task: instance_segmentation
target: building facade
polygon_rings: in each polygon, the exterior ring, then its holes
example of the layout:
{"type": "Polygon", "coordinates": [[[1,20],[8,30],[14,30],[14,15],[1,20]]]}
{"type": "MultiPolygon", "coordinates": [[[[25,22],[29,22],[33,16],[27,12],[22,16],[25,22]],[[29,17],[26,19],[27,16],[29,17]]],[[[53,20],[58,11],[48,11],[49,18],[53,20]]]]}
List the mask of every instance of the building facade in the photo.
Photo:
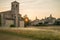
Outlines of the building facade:
{"type": "Polygon", "coordinates": [[[56,19],[57,18],[52,17],[51,13],[50,16],[46,18],[45,17],[45,22],[44,20],[45,24],[49,25],[53,25],[55,23],[56,19]]]}
{"type": "Polygon", "coordinates": [[[5,12],[0,12],[0,16],[1,16],[1,26],[7,26],[8,27],[12,25],[15,25],[16,27],[20,27],[20,24],[21,26],[24,26],[24,20],[22,19],[21,14],[19,14],[19,2],[16,1],[14,1],[11,3],[11,10],[8,11],[5,11],[5,12]],[[20,23],[21,22],[21,23],[20,23]],[[23,23],[23,24],[22,23],[23,23]],[[22,25],[21,24],[22,24],[22,25]]]}
{"type": "Polygon", "coordinates": [[[42,20],[37,19],[31,22],[31,25],[54,25],[54,24],[56,20],[56,18],[54,18],[50,13],[50,16],[49,17],[45,17],[45,19],[40,19],[42,20]]]}

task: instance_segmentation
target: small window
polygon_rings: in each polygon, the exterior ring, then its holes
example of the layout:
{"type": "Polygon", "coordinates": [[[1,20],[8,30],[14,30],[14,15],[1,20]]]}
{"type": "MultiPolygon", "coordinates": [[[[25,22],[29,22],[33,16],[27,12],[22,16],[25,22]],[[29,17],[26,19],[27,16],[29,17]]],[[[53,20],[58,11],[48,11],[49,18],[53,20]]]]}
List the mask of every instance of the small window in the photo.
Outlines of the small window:
{"type": "Polygon", "coordinates": [[[18,6],[17,4],[16,7],[18,6]]]}
{"type": "Polygon", "coordinates": [[[14,6],[13,4],[12,7],[14,6]]]}

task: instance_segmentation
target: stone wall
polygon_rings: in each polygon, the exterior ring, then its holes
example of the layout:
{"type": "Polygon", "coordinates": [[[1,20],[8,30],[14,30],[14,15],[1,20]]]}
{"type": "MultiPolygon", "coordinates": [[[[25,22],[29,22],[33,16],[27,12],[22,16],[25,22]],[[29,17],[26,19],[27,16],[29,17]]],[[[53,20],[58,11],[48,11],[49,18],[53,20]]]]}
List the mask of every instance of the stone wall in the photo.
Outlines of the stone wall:
{"type": "Polygon", "coordinates": [[[12,20],[6,20],[5,25],[7,27],[9,27],[14,24],[14,21],[12,20]]]}
{"type": "Polygon", "coordinates": [[[24,27],[24,21],[20,21],[20,27],[24,27]]]}

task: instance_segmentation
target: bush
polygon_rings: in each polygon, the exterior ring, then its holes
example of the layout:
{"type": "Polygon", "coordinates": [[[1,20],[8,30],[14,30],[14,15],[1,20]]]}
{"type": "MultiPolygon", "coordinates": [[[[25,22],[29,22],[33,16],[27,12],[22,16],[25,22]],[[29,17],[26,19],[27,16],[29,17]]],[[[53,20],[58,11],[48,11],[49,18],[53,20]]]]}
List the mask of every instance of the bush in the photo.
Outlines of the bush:
{"type": "Polygon", "coordinates": [[[54,25],[60,25],[60,21],[55,21],[54,25]]]}
{"type": "Polygon", "coordinates": [[[15,25],[10,25],[10,27],[15,27],[15,25]]]}

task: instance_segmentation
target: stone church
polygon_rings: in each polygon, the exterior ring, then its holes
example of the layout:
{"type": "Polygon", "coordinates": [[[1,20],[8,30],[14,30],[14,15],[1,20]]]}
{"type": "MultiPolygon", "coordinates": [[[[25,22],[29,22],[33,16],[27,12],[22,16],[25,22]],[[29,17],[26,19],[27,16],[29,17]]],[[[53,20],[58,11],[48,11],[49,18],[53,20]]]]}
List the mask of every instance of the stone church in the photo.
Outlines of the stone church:
{"type": "Polygon", "coordinates": [[[21,18],[21,14],[19,14],[19,2],[15,1],[14,0],[11,4],[11,10],[10,11],[0,12],[1,20],[1,26],[6,27],[10,27],[11,25],[15,25],[17,27],[24,27],[24,21],[22,17],[21,18]]]}

